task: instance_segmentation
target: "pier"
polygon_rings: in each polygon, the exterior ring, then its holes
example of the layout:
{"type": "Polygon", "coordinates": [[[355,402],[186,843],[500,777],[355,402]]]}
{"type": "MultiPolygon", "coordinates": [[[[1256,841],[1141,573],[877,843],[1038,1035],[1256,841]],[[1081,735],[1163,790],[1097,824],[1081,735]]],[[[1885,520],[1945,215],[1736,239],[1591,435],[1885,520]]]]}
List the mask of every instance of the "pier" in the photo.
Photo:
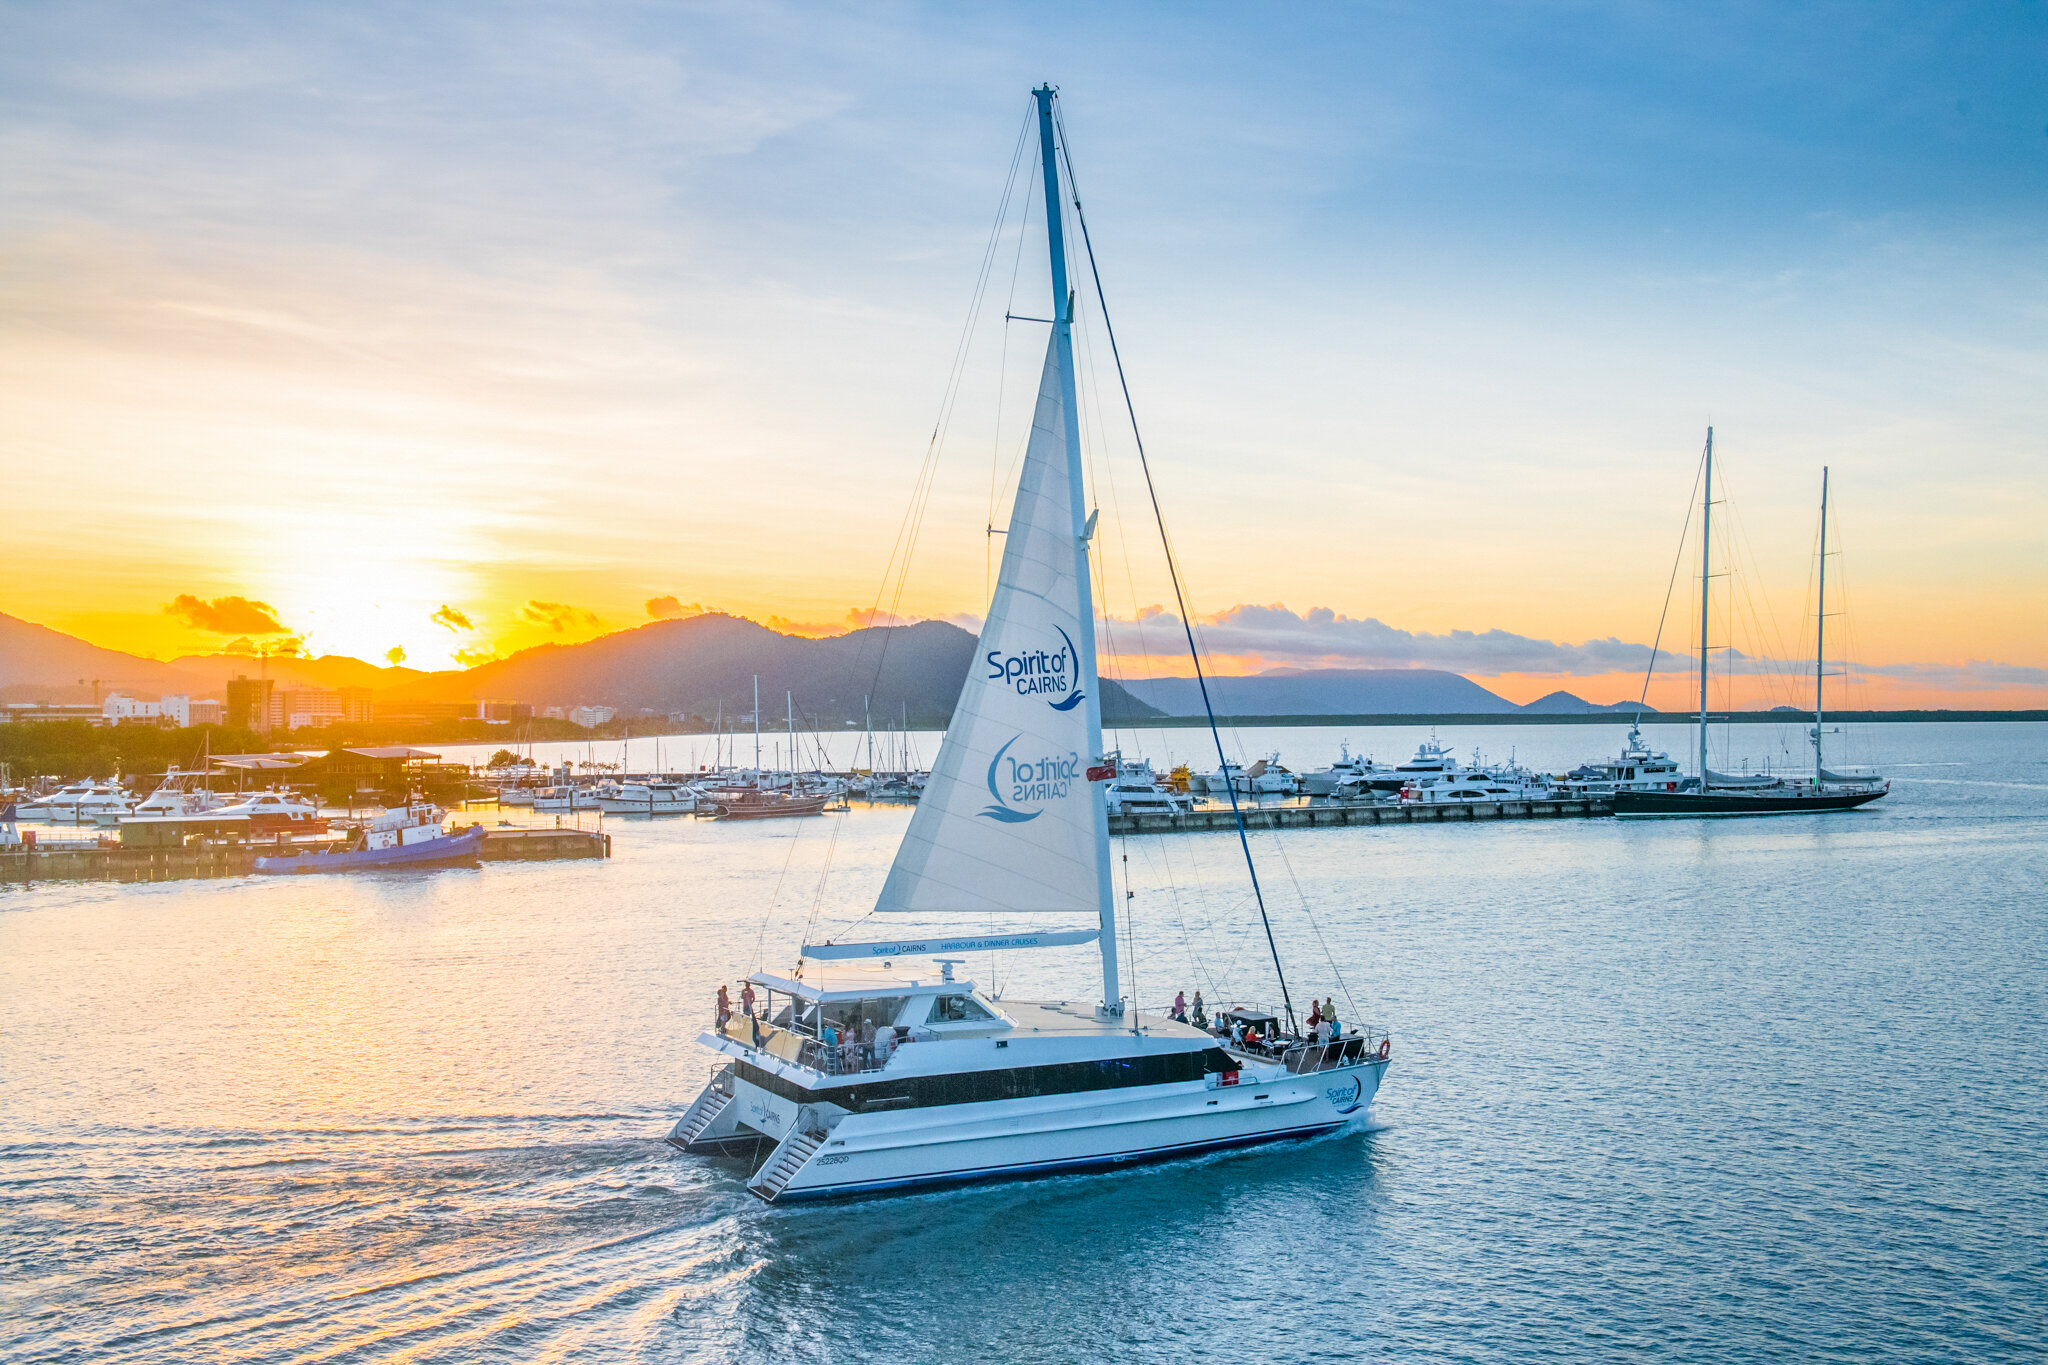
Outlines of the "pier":
{"type": "MultiPolygon", "coordinates": [[[[105,844],[93,847],[0,848],[0,884],[22,884],[46,880],[100,880],[140,882],[253,875],[255,858],[275,855],[281,850],[271,843],[197,843],[183,847],[141,848],[105,844]]],[[[570,858],[610,858],[612,838],[600,830],[517,828],[488,830],[479,856],[485,861],[525,861],[570,858]]]]}
{"type": "MultiPolygon", "coordinates": [[[[1453,803],[1336,802],[1321,804],[1240,807],[1246,829],[1251,831],[1377,825],[1530,819],[1603,817],[1613,814],[1611,799],[1584,798],[1453,803]]],[[[1178,816],[1154,813],[1109,816],[1111,835],[1229,831],[1236,829],[1236,815],[1228,805],[1203,807],[1178,816]]]]}

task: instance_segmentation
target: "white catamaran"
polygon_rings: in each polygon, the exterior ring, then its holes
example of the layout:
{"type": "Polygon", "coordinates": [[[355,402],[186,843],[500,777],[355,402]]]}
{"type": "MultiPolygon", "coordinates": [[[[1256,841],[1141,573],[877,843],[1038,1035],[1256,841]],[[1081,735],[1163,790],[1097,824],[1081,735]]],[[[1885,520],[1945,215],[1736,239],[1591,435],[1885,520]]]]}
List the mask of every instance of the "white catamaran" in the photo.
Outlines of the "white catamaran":
{"type": "Polygon", "coordinates": [[[699,1040],[728,1059],[668,1136],[686,1152],[766,1148],[748,1188],[771,1201],[1098,1167],[1333,1131],[1371,1103],[1388,1062],[1389,1040],[1356,1026],[1316,1040],[1269,1014],[1259,1041],[1139,1011],[1120,991],[1107,813],[1100,787],[1116,770],[1104,754],[1088,549],[1096,520],[1085,509],[1053,89],[1035,90],[1054,305],[1052,332],[1000,570],[979,645],[930,777],[874,910],[992,924],[1014,917],[1063,916],[1079,923],[1041,932],[805,945],[801,955],[822,967],[749,977],[767,1008],[730,1012],[699,1040]],[[951,959],[970,952],[1092,943],[1101,954],[1101,1000],[1017,1003],[953,978],[951,959]],[[938,971],[882,972],[874,966],[937,957],[938,971]]]}

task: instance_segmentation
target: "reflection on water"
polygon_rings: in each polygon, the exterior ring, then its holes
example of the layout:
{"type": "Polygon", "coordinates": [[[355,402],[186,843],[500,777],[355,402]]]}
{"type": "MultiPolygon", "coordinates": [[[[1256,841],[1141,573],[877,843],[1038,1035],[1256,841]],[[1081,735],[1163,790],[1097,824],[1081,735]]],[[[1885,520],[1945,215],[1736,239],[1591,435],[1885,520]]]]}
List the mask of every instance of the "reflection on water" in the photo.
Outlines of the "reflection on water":
{"type": "MultiPolygon", "coordinates": [[[[0,891],[0,1355],[118,1361],[931,1359],[1445,1359],[2000,1357],[2038,1350],[2048,1192],[2039,1157],[2040,1097],[2048,1087],[2048,802],[2039,788],[2047,726],[1907,726],[1883,734],[1908,781],[1866,813],[1745,823],[1580,821],[1306,831],[1257,839],[1297,993],[1334,992],[1396,1035],[1372,1130],[1143,1168],[831,1205],[762,1206],[745,1192],[739,1166],[676,1156],[659,1140],[711,1067],[693,1044],[717,982],[740,973],[871,904],[907,814],[890,808],[764,829],[685,820],[613,822],[614,860],[270,882],[42,885],[0,891]]],[[[1270,973],[1228,835],[1130,840],[1138,992],[1149,1001],[1200,985],[1212,1001],[1271,995],[1270,973]]],[[[1019,997],[1086,993],[1093,959],[1077,950],[972,964],[976,976],[1019,997]]],[[[1582,732],[1530,726],[1487,743],[1530,751],[1582,732]]]]}

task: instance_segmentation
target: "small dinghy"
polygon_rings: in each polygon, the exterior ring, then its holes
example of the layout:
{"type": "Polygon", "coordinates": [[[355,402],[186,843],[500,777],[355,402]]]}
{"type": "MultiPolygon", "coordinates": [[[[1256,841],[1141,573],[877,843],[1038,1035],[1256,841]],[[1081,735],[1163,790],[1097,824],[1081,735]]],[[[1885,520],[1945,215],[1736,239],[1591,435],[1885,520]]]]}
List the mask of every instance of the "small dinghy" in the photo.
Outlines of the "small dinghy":
{"type": "Polygon", "coordinates": [[[301,852],[286,856],[256,858],[253,871],[263,874],[295,874],[375,869],[388,867],[445,865],[478,861],[486,833],[481,825],[474,825],[452,835],[442,831],[443,811],[423,802],[388,811],[370,820],[344,848],[330,852],[301,852]]]}

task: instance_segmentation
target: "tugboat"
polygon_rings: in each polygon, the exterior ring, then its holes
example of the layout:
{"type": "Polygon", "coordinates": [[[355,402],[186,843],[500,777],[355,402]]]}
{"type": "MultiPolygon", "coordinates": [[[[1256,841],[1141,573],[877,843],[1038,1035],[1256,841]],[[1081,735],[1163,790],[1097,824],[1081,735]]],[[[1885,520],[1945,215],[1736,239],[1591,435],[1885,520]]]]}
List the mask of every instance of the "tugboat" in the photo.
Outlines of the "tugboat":
{"type": "Polygon", "coordinates": [[[254,871],[263,874],[296,874],[364,870],[404,866],[430,866],[478,862],[485,835],[482,825],[474,825],[454,834],[445,833],[442,824],[445,812],[429,803],[416,802],[381,813],[359,828],[343,848],[329,852],[303,852],[255,859],[254,871]]]}
{"type": "MultiPolygon", "coordinates": [[[[726,1061],[668,1135],[686,1153],[768,1149],[747,1180],[750,1192],[772,1202],[1072,1170],[1113,1168],[1200,1151],[1332,1132],[1372,1103],[1392,1047],[1380,1033],[1302,1034],[1275,948],[1283,1006],[1256,1053],[1165,1012],[1141,1012],[1121,989],[1107,803],[1096,787],[1117,774],[1103,747],[1088,545],[1095,528],[1083,488],[1054,100],[1050,86],[1035,91],[1052,279],[1052,331],[997,580],[974,657],[994,666],[969,672],[926,787],[871,913],[973,921],[977,929],[865,942],[804,943],[787,971],[753,973],[739,1010],[724,1009],[699,1041],[726,1061]],[[1100,1000],[1015,1002],[953,975],[968,953],[1049,948],[1094,942],[1101,960],[1100,1000]],[[1063,917],[1075,927],[991,933],[1003,920],[1063,917]],[[766,994],[766,1013],[752,1010],[754,992],[766,994]]],[[[1173,569],[1180,619],[1190,619],[1173,569]]]]}
{"type": "Polygon", "coordinates": [[[1823,470],[1820,518],[1820,564],[1814,688],[1814,724],[1810,734],[1815,756],[1811,778],[1787,778],[1766,774],[1720,774],[1708,768],[1708,730],[1709,588],[1711,580],[1710,526],[1713,482],[1713,431],[1708,429],[1704,454],[1697,776],[1665,790],[1616,789],[1613,796],[1615,816],[1624,818],[1757,816],[1846,811],[1886,796],[1890,786],[1880,775],[1840,774],[1826,769],[1822,745],[1824,732],[1824,637],[1826,597],[1827,469],[1823,470]]]}

